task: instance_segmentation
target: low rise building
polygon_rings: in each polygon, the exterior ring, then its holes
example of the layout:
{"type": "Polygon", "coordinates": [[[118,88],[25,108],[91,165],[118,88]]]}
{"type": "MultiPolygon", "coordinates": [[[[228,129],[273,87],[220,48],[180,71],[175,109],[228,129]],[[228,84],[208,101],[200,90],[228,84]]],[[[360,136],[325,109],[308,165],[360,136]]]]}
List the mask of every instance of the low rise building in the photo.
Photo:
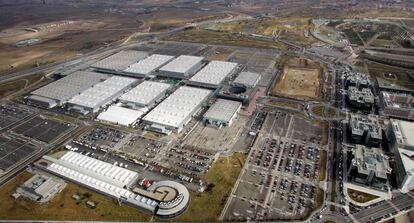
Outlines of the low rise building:
{"type": "Polygon", "coordinates": [[[395,160],[396,166],[395,173],[398,187],[404,194],[414,189],[414,123],[406,121],[391,119],[388,127],[387,134],[390,149],[392,150],[395,155],[395,160]]]}
{"type": "Polygon", "coordinates": [[[229,126],[233,123],[232,122],[237,116],[242,104],[240,102],[221,99],[218,99],[210,108],[205,114],[203,118],[204,123],[207,125],[214,126],[219,128],[229,126]]]}
{"type": "Polygon", "coordinates": [[[148,57],[148,53],[143,51],[127,50],[125,50],[117,53],[97,62],[90,67],[94,68],[97,71],[106,73],[117,74],[124,74],[124,70],[128,68],[131,65],[147,57],[148,57]]]}
{"type": "Polygon", "coordinates": [[[96,113],[101,107],[110,103],[121,95],[127,90],[135,83],[137,82],[137,79],[130,78],[117,76],[112,76],[112,77],[82,92],[68,101],[68,110],[80,113],[85,115],[91,112],[96,113]]]}
{"type": "Polygon", "coordinates": [[[139,110],[135,110],[118,106],[114,105],[110,106],[109,106],[107,110],[99,114],[97,118],[99,121],[111,123],[120,125],[125,126],[132,126],[143,116],[144,112],[139,110]]]}
{"type": "Polygon", "coordinates": [[[384,91],[398,93],[405,94],[409,94],[414,95],[414,90],[407,88],[397,84],[391,82],[382,78],[378,77],[376,80],[378,84],[379,91],[384,91]]]}
{"type": "Polygon", "coordinates": [[[172,78],[183,79],[187,79],[191,77],[193,75],[202,67],[204,58],[195,56],[181,55],[164,66],[159,69],[158,74],[158,75],[172,78]]]}
{"type": "Polygon", "coordinates": [[[138,173],[85,155],[71,151],[66,152],[60,152],[47,156],[43,156],[43,158],[34,164],[39,168],[69,180],[95,191],[137,208],[150,214],[165,218],[174,217],[184,212],[188,207],[190,200],[190,196],[189,192],[185,186],[179,183],[171,181],[163,181],[157,182],[152,185],[146,190],[136,188],[138,177],[138,173]]]}
{"type": "Polygon", "coordinates": [[[202,87],[211,88],[215,89],[215,88],[219,87],[225,79],[227,77],[231,75],[236,69],[238,65],[237,63],[228,62],[222,61],[211,61],[211,62],[194,75],[194,76],[189,79],[188,84],[202,87]]]}
{"type": "Polygon", "coordinates": [[[410,120],[414,120],[414,98],[413,96],[409,94],[405,94],[388,92],[383,91],[382,93],[381,91],[381,107],[384,115],[388,117],[405,119],[410,120]]]}
{"type": "Polygon", "coordinates": [[[374,115],[370,115],[366,116],[357,114],[351,114],[349,121],[349,134],[352,142],[358,144],[375,147],[379,147],[381,143],[382,139],[382,130],[377,117],[374,115]]]}
{"type": "Polygon", "coordinates": [[[150,108],[154,106],[156,102],[162,99],[165,95],[167,91],[171,88],[170,84],[151,81],[144,81],[126,93],[122,95],[118,100],[126,107],[138,110],[141,110],[145,112],[150,108]]]}
{"type": "Polygon", "coordinates": [[[62,191],[65,188],[66,184],[64,181],[50,176],[36,174],[33,176],[22,185],[17,188],[16,192],[17,194],[30,199],[34,201],[42,203],[47,202],[51,199],[58,193],[62,191]]]}
{"type": "Polygon", "coordinates": [[[232,85],[239,86],[243,86],[247,88],[255,88],[258,84],[261,78],[260,74],[249,72],[242,72],[232,81],[232,85]]]}
{"type": "Polygon", "coordinates": [[[159,68],[167,63],[173,59],[175,57],[166,55],[153,54],[153,55],[141,60],[136,63],[129,66],[124,71],[124,72],[133,76],[145,77],[146,76],[151,74],[159,68]]]}
{"type": "Polygon", "coordinates": [[[225,99],[233,100],[241,102],[243,106],[248,106],[251,100],[257,92],[257,86],[261,78],[260,74],[248,72],[241,72],[236,78],[223,86],[218,95],[218,97],[225,99]]]}
{"type": "Polygon", "coordinates": [[[32,92],[28,98],[30,102],[31,102],[46,108],[52,108],[56,106],[60,106],[64,104],[72,98],[80,93],[93,86],[109,78],[107,75],[94,72],[80,71],[74,73],[60,79],[40,88],[32,92]]]}
{"type": "Polygon", "coordinates": [[[163,101],[146,115],[143,120],[147,125],[147,129],[150,130],[166,134],[170,134],[174,131],[176,132],[180,132],[186,124],[190,122],[194,114],[196,114],[201,108],[203,104],[207,99],[212,92],[213,91],[209,90],[185,86],[179,88],[163,101]]]}

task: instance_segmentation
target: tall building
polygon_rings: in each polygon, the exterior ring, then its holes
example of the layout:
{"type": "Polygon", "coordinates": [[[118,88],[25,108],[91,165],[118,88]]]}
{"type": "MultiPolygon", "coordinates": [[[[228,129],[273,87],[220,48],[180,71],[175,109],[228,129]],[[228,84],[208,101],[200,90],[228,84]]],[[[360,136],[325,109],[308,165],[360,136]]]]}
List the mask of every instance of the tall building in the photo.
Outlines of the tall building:
{"type": "Polygon", "coordinates": [[[349,128],[351,140],[354,143],[368,146],[379,147],[382,140],[382,130],[377,117],[374,115],[370,115],[366,116],[357,114],[351,114],[349,121],[349,128]]]}
{"type": "Polygon", "coordinates": [[[388,127],[387,134],[389,145],[391,149],[395,155],[396,168],[395,173],[398,186],[401,192],[405,193],[413,189],[414,189],[414,123],[406,121],[391,119],[388,127]]]}
{"type": "Polygon", "coordinates": [[[412,47],[413,45],[414,47],[414,34],[410,36],[409,41],[412,47]]]}
{"type": "Polygon", "coordinates": [[[345,82],[346,87],[347,89],[351,86],[353,86],[357,88],[357,89],[368,88],[372,85],[372,82],[368,75],[361,73],[350,71],[344,71],[341,76],[341,80],[342,78],[345,82]]]}
{"type": "Polygon", "coordinates": [[[371,89],[367,88],[358,89],[357,87],[351,86],[348,89],[348,95],[347,100],[348,106],[355,109],[364,110],[371,110],[374,105],[375,101],[375,99],[371,89]]]}
{"type": "Polygon", "coordinates": [[[362,145],[356,145],[356,148],[352,151],[353,158],[350,166],[348,170],[348,181],[355,184],[362,186],[368,186],[371,188],[382,191],[388,191],[388,174],[391,174],[391,169],[389,163],[388,157],[384,154],[380,148],[372,148],[366,147],[362,145]]]}

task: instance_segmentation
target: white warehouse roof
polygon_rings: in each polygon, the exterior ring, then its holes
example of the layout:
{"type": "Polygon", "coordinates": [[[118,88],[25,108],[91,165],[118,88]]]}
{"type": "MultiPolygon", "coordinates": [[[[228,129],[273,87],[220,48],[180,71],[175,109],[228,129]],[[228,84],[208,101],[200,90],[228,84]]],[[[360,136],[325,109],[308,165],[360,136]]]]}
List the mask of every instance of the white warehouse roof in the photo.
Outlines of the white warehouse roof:
{"type": "Polygon", "coordinates": [[[195,66],[201,62],[204,58],[195,56],[181,55],[166,65],[159,69],[160,71],[167,72],[182,73],[186,73],[190,70],[195,66]]]}
{"type": "Polygon", "coordinates": [[[414,147],[414,122],[404,121],[403,120],[391,119],[391,122],[396,139],[398,144],[407,146],[408,147],[414,147]]]}
{"type": "Polygon", "coordinates": [[[128,102],[137,104],[143,107],[149,106],[152,102],[164,94],[171,86],[170,84],[151,81],[145,81],[126,93],[119,98],[122,102],[128,102]]]}
{"type": "Polygon", "coordinates": [[[100,192],[110,195],[117,198],[124,198],[127,202],[150,211],[150,212],[155,213],[158,202],[152,199],[142,196],[124,188],[124,186],[130,187],[138,178],[138,173],[87,156],[75,152],[69,151],[59,159],[56,159],[49,156],[43,156],[44,159],[52,163],[47,168],[47,170],[81,184],[100,192]]]}
{"type": "Polygon", "coordinates": [[[260,79],[260,74],[249,72],[241,72],[233,82],[233,84],[237,84],[242,85],[246,87],[255,87],[259,81],[260,79]]]}
{"type": "Polygon", "coordinates": [[[193,76],[190,80],[192,82],[200,83],[205,84],[216,86],[220,84],[228,75],[232,73],[237,66],[239,64],[235,63],[222,61],[211,61],[210,63],[193,76]]]}
{"type": "Polygon", "coordinates": [[[147,75],[165,64],[174,58],[173,56],[155,54],[144,59],[139,61],[136,63],[129,66],[125,71],[126,72],[137,74],[147,75]]]}
{"type": "Polygon", "coordinates": [[[87,89],[93,85],[108,78],[108,75],[92,72],[82,71],[78,71],[63,78],[51,83],[32,92],[32,95],[35,95],[48,98],[53,99],[60,101],[64,101],[68,100],[74,96],[87,89]]]}
{"type": "Polygon", "coordinates": [[[144,118],[145,121],[171,127],[177,128],[181,127],[188,118],[196,112],[198,108],[204,101],[209,95],[212,91],[193,87],[183,86],[178,89],[173,93],[166,99],[156,107],[147,115],[144,118]]]}
{"type": "Polygon", "coordinates": [[[138,177],[138,173],[97,159],[78,153],[70,151],[68,151],[60,158],[57,164],[68,167],[82,173],[101,180],[119,187],[122,187],[132,185],[136,181],[138,177]]]}
{"type": "Polygon", "coordinates": [[[115,76],[112,76],[112,77],[86,90],[80,94],[71,99],[69,103],[89,108],[95,108],[100,106],[106,101],[112,99],[112,97],[122,91],[129,86],[138,80],[131,78],[115,76]]]}
{"type": "Polygon", "coordinates": [[[217,120],[225,122],[230,122],[234,115],[238,112],[242,105],[240,102],[222,99],[218,99],[210,108],[206,113],[205,112],[204,118],[211,120],[217,120]]]}
{"type": "Polygon", "coordinates": [[[146,58],[148,55],[148,53],[143,51],[125,50],[127,51],[122,51],[106,58],[93,64],[92,67],[100,69],[111,70],[119,70],[121,71],[126,69],[129,65],[133,64],[142,59],[146,58]]]}
{"type": "Polygon", "coordinates": [[[126,108],[117,106],[109,106],[107,110],[98,115],[97,119],[103,121],[109,122],[125,126],[128,126],[134,124],[144,113],[144,112],[136,110],[126,108]]]}
{"type": "Polygon", "coordinates": [[[405,149],[399,148],[401,149],[398,149],[399,156],[401,157],[401,160],[405,171],[407,172],[411,172],[412,175],[414,172],[414,160],[410,157],[413,157],[414,155],[414,151],[406,149],[405,149]]]}

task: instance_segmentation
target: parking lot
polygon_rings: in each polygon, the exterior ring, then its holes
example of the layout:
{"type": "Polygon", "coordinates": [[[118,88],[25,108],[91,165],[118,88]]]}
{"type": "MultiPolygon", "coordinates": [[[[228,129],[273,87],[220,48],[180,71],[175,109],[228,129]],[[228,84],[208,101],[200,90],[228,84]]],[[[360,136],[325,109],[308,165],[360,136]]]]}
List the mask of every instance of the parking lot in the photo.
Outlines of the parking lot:
{"type": "Polygon", "coordinates": [[[19,140],[6,138],[0,135],[0,175],[3,171],[7,171],[12,167],[13,167],[17,165],[22,161],[28,158],[35,153],[35,152],[41,150],[34,146],[26,143],[19,140]]]}
{"type": "Polygon", "coordinates": [[[201,178],[202,174],[206,173],[210,169],[211,165],[214,160],[215,153],[210,152],[193,147],[180,147],[176,146],[178,147],[169,148],[167,154],[168,162],[171,167],[171,169],[175,171],[180,174],[183,180],[191,180],[188,178],[201,178]]]}
{"type": "Polygon", "coordinates": [[[127,156],[127,157],[135,159],[145,163],[155,163],[160,162],[163,158],[162,152],[165,148],[166,144],[162,142],[157,141],[142,137],[142,136],[133,135],[133,136],[127,138],[117,152],[127,156]]]}
{"type": "Polygon", "coordinates": [[[46,118],[39,116],[37,116],[23,123],[12,129],[13,132],[17,134],[22,135],[29,138],[34,139],[38,141],[43,142],[48,144],[56,140],[61,136],[68,131],[73,128],[72,124],[66,122],[62,122],[46,118]]]}
{"type": "Polygon", "coordinates": [[[322,143],[323,139],[323,134],[327,134],[320,125],[319,123],[316,123],[301,117],[295,116],[293,118],[292,130],[289,136],[287,136],[292,138],[299,139],[300,139],[304,141],[318,144],[322,143]]]}
{"type": "Polygon", "coordinates": [[[105,152],[110,151],[117,151],[123,144],[123,142],[128,140],[127,138],[131,137],[131,134],[124,132],[120,130],[108,127],[98,126],[90,131],[83,135],[77,140],[78,144],[87,146],[95,149],[99,149],[105,151],[105,152]]]}
{"type": "Polygon", "coordinates": [[[13,125],[14,124],[22,120],[27,117],[31,114],[28,110],[25,110],[13,104],[5,104],[0,106],[0,129],[3,129],[13,125]]]}
{"type": "Polygon", "coordinates": [[[267,133],[271,136],[273,137],[280,136],[284,136],[284,138],[287,134],[287,131],[292,118],[292,116],[288,114],[283,112],[278,111],[276,112],[272,112],[267,116],[265,121],[264,121],[262,129],[263,129],[263,132],[267,133]]]}
{"type": "Polygon", "coordinates": [[[317,179],[319,168],[319,148],[312,147],[287,138],[262,138],[257,147],[252,148],[248,158],[248,164],[233,195],[225,215],[225,220],[243,220],[247,219],[266,220],[273,220],[282,219],[293,216],[298,220],[314,207],[317,187],[317,179]]]}
{"type": "Polygon", "coordinates": [[[80,137],[75,142],[75,144],[89,148],[92,151],[99,151],[105,154],[118,157],[126,162],[131,162],[155,171],[161,171],[162,173],[174,178],[178,178],[184,181],[191,182],[195,179],[200,179],[202,174],[207,172],[215,158],[215,152],[200,148],[191,146],[180,146],[176,144],[170,145],[161,141],[155,140],[131,133],[108,127],[98,126],[80,137]]]}
{"type": "Polygon", "coordinates": [[[268,114],[269,113],[265,112],[259,111],[261,112],[258,112],[253,121],[251,125],[251,130],[255,131],[259,131],[262,127],[265,121],[268,114]]]}
{"type": "Polygon", "coordinates": [[[311,121],[305,118],[283,112],[277,111],[268,113],[267,117],[263,122],[262,132],[267,133],[271,137],[275,137],[280,136],[284,137],[289,138],[299,139],[303,141],[308,142],[315,144],[322,144],[323,134],[326,134],[320,124],[311,121]]]}

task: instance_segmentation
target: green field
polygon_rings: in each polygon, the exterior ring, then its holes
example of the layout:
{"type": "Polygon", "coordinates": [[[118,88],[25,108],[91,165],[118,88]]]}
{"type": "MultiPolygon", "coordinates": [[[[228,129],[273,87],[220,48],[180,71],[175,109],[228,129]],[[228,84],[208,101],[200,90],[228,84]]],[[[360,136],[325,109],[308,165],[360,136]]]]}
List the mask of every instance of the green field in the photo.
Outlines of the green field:
{"type": "Polygon", "coordinates": [[[328,108],[324,106],[317,106],[312,108],[312,112],[321,117],[325,117],[330,118],[334,117],[336,114],[336,113],[335,109],[331,108],[328,108]]]}
{"type": "Polygon", "coordinates": [[[351,189],[348,189],[347,191],[349,196],[355,201],[361,203],[365,203],[374,199],[378,198],[379,197],[371,194],[370,194],[355,190],[351,189]]]}
{"type": "Polygon", "coordinates": [[[320,163],[319,174],[317,180],[319,181],[323,181],[326,177],[326,170],[327,156],[327,152],[322,150],[320,152],[320,163]]]}
{"type": "Polygon", "coordinates": [[[386,20],[383,20],[374,22],[368,21],[355,20],[353,21],[344,22],[334,21],[330,22],[325,26],[332,27],[337,27],[340,31],[344,32],[347,37],[352,44],[361,45],[365,43],[371,46],[397,48],[406,47],[398,44],[402,44],[402,40],[401,35],[407,31],[403,27],[399,25],[386,20]]]}
{"type": "Polygon", "coordinates": [[[414,70],[410,70],[397,67],[374,62],[368,62],[367,65],[369,72],[370,75],[374,78],[380,78],[385,79],[384,77],[384,73],[390,73],[394,74],[397,78],[398,79],[392,80],[387,79],[387,81],[391,82],[391,83],[405,87],[414,90],[414,81],[412,77],[411,78],[409,73],[413,73],[414,75],[414,70]]]}
{"type": "Polygon", "coordinates": [[[347,37],[349,41],[353,44],[359,45],[363,45],[363,41],[362,43],[361,37],[360,39],[357,32],[356,32],[352,29],[346,29],[342,30],[347,37]]]}

